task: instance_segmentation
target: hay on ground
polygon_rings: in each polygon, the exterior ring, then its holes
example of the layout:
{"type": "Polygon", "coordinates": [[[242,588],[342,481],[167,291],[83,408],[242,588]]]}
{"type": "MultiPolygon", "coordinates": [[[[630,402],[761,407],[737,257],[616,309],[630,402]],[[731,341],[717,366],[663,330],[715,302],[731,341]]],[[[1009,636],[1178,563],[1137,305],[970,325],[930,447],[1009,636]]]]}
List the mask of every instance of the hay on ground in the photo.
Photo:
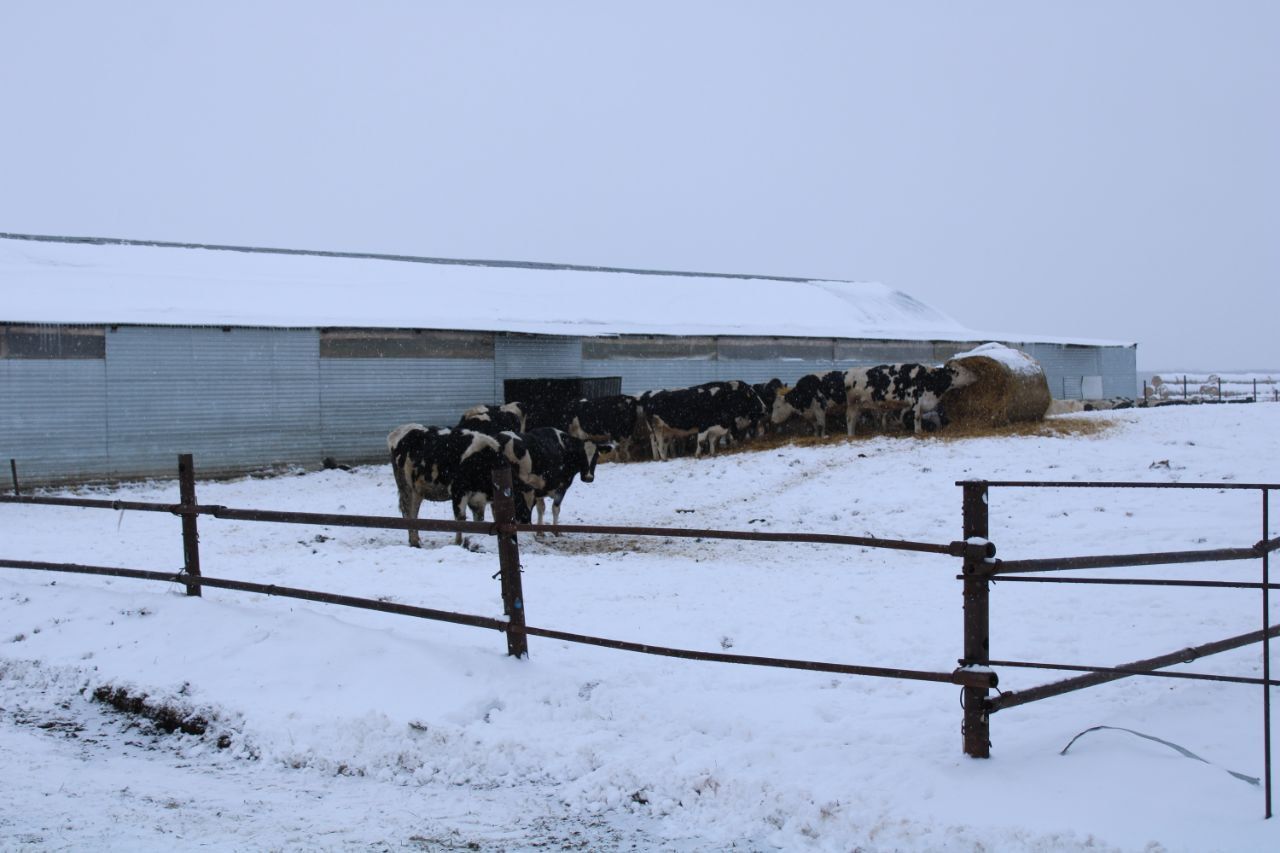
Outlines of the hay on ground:
{"type": "Polygon", "coordinates": [[[968,354],[953,358],[948,364],[961,366],[975,374],[978,379],[973,384],[948,392],[943,403],[947,417],[954,425],[982,428],[1000,427],[1015,423],[1043,421],[1052,399],[1044,372],[1039,363],[1026,354],[1003,348],[1006,352],[998,359],[986,355],[968,354]]]}

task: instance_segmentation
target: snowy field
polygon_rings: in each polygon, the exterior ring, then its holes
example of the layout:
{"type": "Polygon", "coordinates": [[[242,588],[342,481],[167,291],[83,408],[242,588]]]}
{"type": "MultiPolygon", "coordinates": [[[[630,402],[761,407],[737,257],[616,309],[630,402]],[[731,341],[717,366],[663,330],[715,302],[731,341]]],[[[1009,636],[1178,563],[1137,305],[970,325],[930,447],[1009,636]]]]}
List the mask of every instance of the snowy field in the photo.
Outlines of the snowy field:
{"type": "MultiPolygon", "coordinates": [[[[153,582],[0,569],[0,755],[9,772],[0,796],[0,849],[631,850],[1280,851],[1280,819],[1263,821],[1263,791],[1226,771],[1262,777],[1262,689],[1252,686],[1135,677],[993,715],[991,760],[961,755],[959,687],[660,658],[531,638],[529,660],[508,659],[502,634],[487,630],[208,588],[201,599],[153,582]],[[205,735],[169,734],[92,698],[104,686],[205,718],[205,735]],[[1072,736],[1097,725],[1128,728],[1183,745],[1205,763],[1121,731],[1095,731],[1059,755],[1072,736]]],[[[945,542],[961,537],[960,478],[1280,482],[1280,404],[1119,411],[1070,416],[1108,428],[1074,436],[957,439],[882,437],[659,463],[602,465],[595,483],[574,485],[561,521],[853,534],[945,542]]],[[[571,535],[521,543],[528,623],[541,627],[676,647],[950,672],[962,652],[959,559],[853,548],[571,535]]],[[[495,545],[482,537],[467,551],[445,534],[423,534],[428,547],[410,550],[403,533],[200,519],[204,573],[500,617],[495,545]]],[[[1261,628],[1260,594],[1250,591],[996,583],[992,595],[992,657],[1112,666],[1261,628]]],[[[992,490],[991,537],[1004,559],[1251,545],[1262,537],[1258,491],[992,490]]],[[[154,513],[0,505],[0,557],[174,570],[183,561],[178,519],[154,513]]],[[[197,485],[200,501],[236,507],[394,515],[397,500],[390,472],[384,466],[197,485]]],[[[1259,561],[1102,572],[1094,575],[1258,580],[1259,561]]],[[[1260,677],[1260,646],[1197,661],[1187,670],[1260,677]]],[[[176,503],[176,482],[156,482],[79,494],[176,503]]],[[[1061,677],[1051,672],[1005,669],[1000,687],[1016,690],[1061,677]]]]}

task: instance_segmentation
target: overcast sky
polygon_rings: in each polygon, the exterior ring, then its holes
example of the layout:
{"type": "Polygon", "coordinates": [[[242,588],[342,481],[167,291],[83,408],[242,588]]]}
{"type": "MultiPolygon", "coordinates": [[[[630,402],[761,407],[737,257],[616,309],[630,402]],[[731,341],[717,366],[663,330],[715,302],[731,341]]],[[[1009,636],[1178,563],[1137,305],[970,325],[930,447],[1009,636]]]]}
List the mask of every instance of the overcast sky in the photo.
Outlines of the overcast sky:
{"type": "Polygon", "coordinates": [[[114,237],[882,281],[932,304],[976,329],[1137,341],[1140,368],[1280,369],[1280,2],[1273,0],[1006,2],[740,2],[550,3],[320,2],[10,2],[0,4],[0,231],[114,237]]]}

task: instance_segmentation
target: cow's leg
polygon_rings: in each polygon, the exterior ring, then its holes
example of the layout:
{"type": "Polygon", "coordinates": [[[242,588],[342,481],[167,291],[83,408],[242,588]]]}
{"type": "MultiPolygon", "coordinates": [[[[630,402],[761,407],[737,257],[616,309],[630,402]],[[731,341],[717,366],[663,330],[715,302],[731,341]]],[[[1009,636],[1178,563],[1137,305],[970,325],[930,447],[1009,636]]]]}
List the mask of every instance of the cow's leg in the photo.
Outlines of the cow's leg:
{"type": "Polygon", "coordinates": [[[846,402],[846,433],[849,438],[855,436],[855,427],[861,410],[852,402],[846,402]]]}
{"type": "MultiPolygon", "coordinates": [[[[455,521],[462,522],[466,520],[465,505],[465,499],[461,496],[456,496],[452,501],[454,517],[455,521]]],[[[461,531],[455,532],[455,545],[463,545],[463,535],[461,531]]]]}
{"type": "Polygon", "coordinates": [[[914,435],[920,436],[923,432],[923,403],[917,402],[913,408],[914,419],[913,428],[914,435]]]}
{"type": "Polygon", "coordinates": [[[714,445],[715,439],[711,434],[711,429],[707,429],[696,434],[695,439],[695,459],[700,458],[702,451],[703,443],[706,442],[708,455],[714,455],[714,445]]]}
{"type": "MultiPolygon", "coordinates": [[[[545,502],[543,497],[537,497],[534,502],[536,509],[536,524],[540,526],[544,524],[545,502]]],[[[535,534],[535,537],[544,537],[545,535],[541,530],[535,534]]]]}
{"type": "Polygon", "coordinates": [[[411,486],[398,466],[393,463],[393,473],[397,488],[399,510],[402,518],[409,518],[410,505],[409,503],[411,486]]]}
{"type": "Polygon", "coordinates": [[[815,435],[821,437],[825,437],[826,433],[826,413],[824,408],[815,403],[814,416],[813,420],[815,435]]]}
{"type": "MultiPolygon", "coordinates": [[[[560,509],[565,494],[564,490],[553,493],[552,510],[553,526],[558,528],[560,509]]],[[[561,535],[557,529],[553,534],[558,537],[561,535]]]]}
{"type": "Polygon", "coordinates": [[[651,448],[651,454],[654,461],[662,461],[664,458],[661,446],[661,440],[658,432],[660,428],[654,419],[649,419],[647,423],[651,448]]]}
{"type": "MultiPolygon", "coordinates": [[[[417,520],[423,496],[410,486],[407,495],[402,494],[402,515],[408,520],[417,520]]],[[[411,547],[421,547],[419,531],[411,528],[408,532],[409,543],[411,547]]]]}
{"type": "Polygon", "coordinates": [[[716,451],[717,444],[722,437],[728,433],[727,429],[721,426],[715,425],[710,427],[697,435],[697,449],[695,453],[695,459],[700,455],[702,442],[706,440],[709,455],[714,456],[716,451]]]}

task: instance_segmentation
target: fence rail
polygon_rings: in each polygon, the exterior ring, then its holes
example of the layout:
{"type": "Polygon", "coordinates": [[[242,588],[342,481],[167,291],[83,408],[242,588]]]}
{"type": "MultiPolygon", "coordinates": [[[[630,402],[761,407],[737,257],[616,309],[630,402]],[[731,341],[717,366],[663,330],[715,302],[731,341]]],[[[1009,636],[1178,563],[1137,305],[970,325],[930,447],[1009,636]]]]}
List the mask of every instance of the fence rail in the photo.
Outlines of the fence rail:
{"type": "Polygon", "coordinates": [[[1280,548],[1280,537],[1270,538],[1269,497],[1278,484],[1039,481],[962,481],[963,539],[942,543],[824,534],[613,526],[519,524],[516,520],[510,469],[495,469],[494,522],[440,521],[346,514],[289,512],[198,504],[191,455],[179,456],[180,503],[61,498],[18,494],[14,461],[14,495],[0,495],[0,503],[161,512],[181,518],[184,563],[180,571],[160,571],[0,558],[0,568],[104,575],[185,585],[188,595],[197,596],[207,587],[293,598],[496,630],[505,633],[510,656],[527,657],[529,636],[646,654],[705,661],[953,684],[963,687],[963,751],[974,758],[990,756],[990,716],[995,712],[1128,677],[1141,676],[1238,683],[1263,687],[1266,817],[1272,816],[1270,688],[1280,683],[1271,678],[1269,641],[1280,635],[1280,626],[1270,625],[1269,592],[1278,587],[1269,580],[1269,556],[1280,548]],[[522,531],[817,544],[928,553],[963,559],[963,655],[951,672],[728,654],[668,647],[536,627],[527,625],[517,539],[522,531]],[[240,521],[483,534],[496,537],[504,619],[494,618],[317,591],[204,576],[200,566],[198,519],[203,516],[240,521]],[[995,581],[1250,589],[1262,592],[1262,629],[1145,660],[1114,666],[990,659],[990,584],[995,581]],[[989,491],[994,488],[1055,488],[1256,490],[1262,495],[1262,539],[1246,547],[1096,556],[1001,560],[989,538],[989,491]],[[1044,576],[1057,571],[1243,560],[1261,559],[1262,575],[1260,582],[1199,580],[1057,577],[1044,576]],[[1262,677],[1159,671],[1168,667],[1255,643],[1262,644],[1262,677]],[[1060,681],[991,697],[999,682],[996,667],[1060,670],[1085,674],[1060,681]]]}
{"type": "Polygon", "coordinates": [[[966,561],[964,579],[967,590],[972,582],[974,593],[985,599],[990,581],[1012,582],[1249,589],[1261,591],[1262,629],[1120,666],[1093,666],[1081,664],[981,659],[985,666],[1044,669],[1086,673],[1072,678],[1017,691],[1005,691],[995,698],[966,694],[966,725],[970,718],[986,720],[991,713],[1125,678],[1139,676],[1233,683],[1262,686],[1265,818],[1272,817],[1272,786],[1270,688],[1280,684],[1271,678],[1270,640],[1280,636],[1280,626],[1271,626],[1269,593],[1279,587],[1270,580],[1270,555],[1280,547],[1280,537],[1270,538],[1270,491],[1280,490],[1280,484],[1097,482],[1063,481],[982,481],[957,483],[967,489],[981,489],[982,503],[976,510],[984,514],[988,511],[987,490],[993,488],[1077,489],[1082,488],[1120,489],[1251,490],[1261,493],[1261,539],[1250,547],[1224,548],[1132,554],[1009,560],[988,559],[973,565],[966,561]],[[1072,570],[1217,562],[1241,560],[1261,560],[1260,582],[1123,578],[1031,577],[1019,573],[1044,574],[1072,570]],[[1157,671],[1165,668],[1256,643],[1262,644],[1262,678],[1202,673],[1157,671]],[[977,709],[970,707],[974,699],[980,703],[977,709]]]}
{"type": "Polygon", "coordinates": [[[184,453],[179,459],[180,503],[47,497],[34,495],[0,495],[0,503],[168,513],[182,518],[185,566],[179,571],[162,572],[128,568],[31,561],[0,558],[0,567],[121,577],[186,585],[189,595],[199,595],[203,586],[313,601],[503,631],[507,634],[509,655],[526,657],[528,636],[533,636],[640,653],[694,660],[953,684],[968,688],[991,688],[999,682],[995,672],[959,668],[949,672],[729,654],[677,648],[565,632],[525,625],[523,592],[521,588],[517,534],[547,532],[819,544],[929,553],[975,560],[990,559],[997,551],[990,542],[957,541],[938,543],[827,534],[738,531],[687,528],[518,524],[515,517],[509,468],[495,469],[494,522],[443,521],[360,515],[279,511],[197,504],[191,456],[184,453]],[[225,520],[437,532],[459,532],[497,536],[505,620],[316,591],[204,576],[200,570],[196,519],[202,515],[225,520]]]}

